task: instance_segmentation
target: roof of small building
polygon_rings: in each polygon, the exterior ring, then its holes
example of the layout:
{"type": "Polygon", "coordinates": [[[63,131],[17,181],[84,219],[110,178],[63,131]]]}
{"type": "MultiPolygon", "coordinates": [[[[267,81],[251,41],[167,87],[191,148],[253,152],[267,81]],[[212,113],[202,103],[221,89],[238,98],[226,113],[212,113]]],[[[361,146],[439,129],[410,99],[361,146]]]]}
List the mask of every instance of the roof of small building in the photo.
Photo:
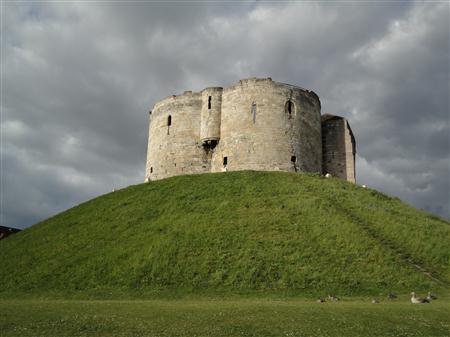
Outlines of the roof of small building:
{"type": "Polygon", "coordinates": [[[15,232],[13,233],[21,231],[21,229],[11,227],[1,226],[0,224],[0,232],[15,232]]]}

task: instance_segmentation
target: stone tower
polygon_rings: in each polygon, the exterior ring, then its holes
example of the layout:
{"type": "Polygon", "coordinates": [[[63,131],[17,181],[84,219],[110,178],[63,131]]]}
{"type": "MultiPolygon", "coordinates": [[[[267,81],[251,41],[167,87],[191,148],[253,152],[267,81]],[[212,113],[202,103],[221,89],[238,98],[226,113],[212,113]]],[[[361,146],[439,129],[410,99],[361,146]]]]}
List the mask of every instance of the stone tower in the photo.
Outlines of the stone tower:
{"type": "Polygon", "coordinates": [[[348,122],[345,118],[328,114],[324,114],[322,117],[322,136],[323,158],[323,171],[339,178],[355,183],[355,163],[356,145],[353,133],[348,122]]]}
{"type": "Polygon", "coordinates": [[[255,170],[330,173],[335,176],[355,182],[354,167],[355,142],[348,122],[341,117],[325,118],[321,114],[321,107],[319,98],[314,92],[292,85],[275,82],[268,78],[248,78],[228,88],[215,87],[207,88],[198,93],[187,91],[180,95],[167,97],[156,103],[150,114],[148,150],[145,181],[161,179],[175,175],[225,171],[230,170],[255,170]]]}

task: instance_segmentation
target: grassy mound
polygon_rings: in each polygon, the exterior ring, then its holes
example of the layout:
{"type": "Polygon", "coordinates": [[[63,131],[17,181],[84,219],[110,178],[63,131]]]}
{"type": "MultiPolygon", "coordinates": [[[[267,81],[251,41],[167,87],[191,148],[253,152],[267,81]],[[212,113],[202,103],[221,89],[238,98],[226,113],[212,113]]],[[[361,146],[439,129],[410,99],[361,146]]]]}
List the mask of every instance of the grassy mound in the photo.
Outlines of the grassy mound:
{"type": "Polygon", "coordinates": [[[58,294],[69,295],[77,293],[106,297],[121,294],[155,295],[160,294],[266,294],[312,295],[334,293],[345,295],[370,295],[394,292],[424,291],[446,286],[450,280],[449,254],[450,223],[406,205],[398,199],[336,179],[325,179],[320,176],[273,172],[231,172],[223,174],[210,174],[176,177],[130,187],[96,198],[31,227],[0,242],[2,264],[0,296],[23,294],[58,294]]]}

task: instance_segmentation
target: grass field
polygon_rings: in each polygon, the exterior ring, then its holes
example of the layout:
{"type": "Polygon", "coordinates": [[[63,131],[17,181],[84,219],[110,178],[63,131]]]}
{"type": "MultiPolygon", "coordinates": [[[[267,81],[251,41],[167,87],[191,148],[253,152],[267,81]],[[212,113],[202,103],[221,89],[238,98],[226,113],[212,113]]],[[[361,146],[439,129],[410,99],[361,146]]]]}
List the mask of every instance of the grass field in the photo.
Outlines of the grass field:
{"type": "Polygon", "coordinates": [[[187,336],[191,337],[212,336],[216,337],[227,336],[268,336],[374,337],[442,337],[449,336],[450,322],[449,323],[450,307],[447,300],[439,300],[423,305],[412,305],[405,299],[390,302],[386,301],[376,304],[371,304],[370,299],[333,302],[319,304],[311,300],[262,300],[246,299],[224,300],[202,300],[97,301],[33,300],[0,300],[0,337],[90,337],[109,336],[120,337],[187,336]]]}
{"type": "Polygon", "coordinates": [[[271,172],[230,172],[222,174],[210,174],[176,177],[129,187],[91,200],[0,241],[0,337],[65,337],[214,336],[228,336],[413,337],[449,337],[450,222],[406,205],[396,198],[337,179],[325,179],[317,175],[271,172]],[[412,305],[407,294],[413,290],[422,294],[430,290],[438,294],[439,300],[425,305],[412,305]],[[371,304],[371,297],[385,298],[390,291],[403,295],[397,300],[371,304]],[[345,299],[338,302],[316,303],[314,299],[335,293],[345,299]]]}

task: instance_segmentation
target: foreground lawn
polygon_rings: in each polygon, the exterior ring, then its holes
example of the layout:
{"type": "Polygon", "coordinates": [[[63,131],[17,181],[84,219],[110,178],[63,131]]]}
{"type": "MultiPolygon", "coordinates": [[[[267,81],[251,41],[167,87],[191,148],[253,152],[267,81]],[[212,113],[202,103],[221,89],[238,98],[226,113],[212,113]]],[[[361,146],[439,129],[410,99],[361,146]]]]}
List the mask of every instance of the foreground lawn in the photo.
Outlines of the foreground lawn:
{"type": "Polygon", "coordinates": [[[19,337],[110,336],[118,337],[159,336],[325,336],[330,337],[411,336],[449,336],[450,322],[450,307],[447,300],[438,300],[428,305],[413,305],[405,300],[392,302],[384,301],[378,304],[370,304],[370,299],[321,303],[304,300],[295,300],[289,301],[237,299],[238,300],[161,300],[133,301],[17,300],[0,300],[0,337],[19,337]]]}

